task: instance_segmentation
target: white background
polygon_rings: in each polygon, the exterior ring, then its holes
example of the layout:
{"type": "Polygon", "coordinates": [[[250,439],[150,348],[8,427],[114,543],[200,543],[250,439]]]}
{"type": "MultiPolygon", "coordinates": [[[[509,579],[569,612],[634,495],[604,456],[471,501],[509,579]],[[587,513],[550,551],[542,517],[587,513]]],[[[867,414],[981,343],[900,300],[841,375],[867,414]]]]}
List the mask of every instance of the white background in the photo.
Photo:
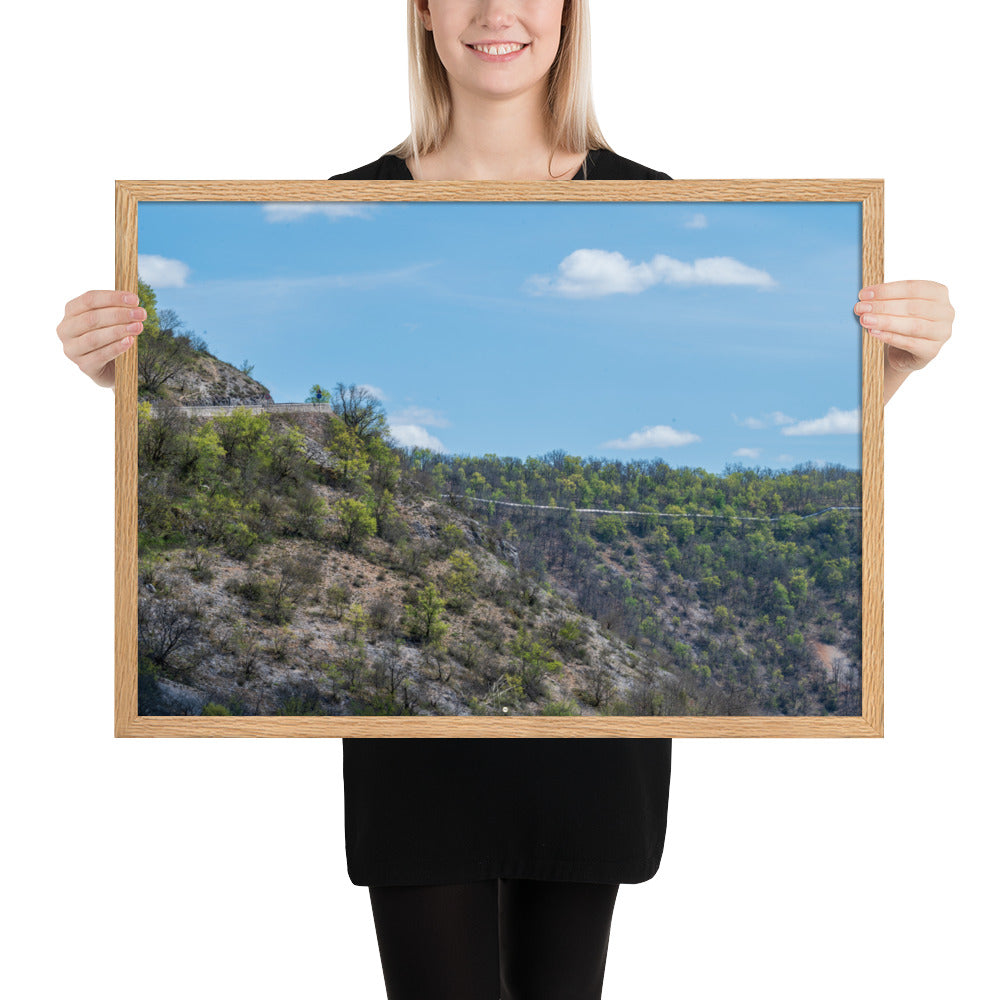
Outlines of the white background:
{"type": "MultiPolygon", "coordinates": [[[[177,0],[170,5],[96,2],[5,14],[3,172],[8,201],[3,270],[9,382],[4,397],[4,746],[6,978],[10,997],[67,997],[89,989],[103,997],[385,997],[367,890],[349,883],[344,858],[340,740],[115,740],[112,735],[113,393],[98,389],[64,358],[54,331],[69,297],[113,284],[114,178],[322,178],[375,159],[408,131],[402,0],[320,4],[289,0],[276,7],[177,0]]],[[[947,284],[958,313],[952,340],[928,369],[912,375],[886,409],[886,737],[882,740],[676,740],[665,855],[654,879],[619,891],[606,977],[605,998],[983,997],[996,986],[987,952],[996,942],[995,715],[998,659],[992,639],[996,590],[995,405],[986,399],[995,366],[996,166],[986,144],[995,127],[996,81],[985,72],[992,33],[975,20],[973,2],[686,3],[593,0],[595,92],[600,123],[616,151],[678,177],[885,177],[887,279],[930,278],[947,284]]]]}

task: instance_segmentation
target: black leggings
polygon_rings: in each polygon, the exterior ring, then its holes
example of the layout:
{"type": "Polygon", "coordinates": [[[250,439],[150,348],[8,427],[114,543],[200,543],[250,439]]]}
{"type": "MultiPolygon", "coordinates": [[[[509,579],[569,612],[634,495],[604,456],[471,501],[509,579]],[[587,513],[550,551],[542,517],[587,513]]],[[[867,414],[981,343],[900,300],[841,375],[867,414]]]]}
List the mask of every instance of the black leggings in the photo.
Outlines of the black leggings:
{"type": "Polygon", "coordinates": [[[619,885],[501,878],[459,884],[369,887],[388,1000],[576,1000],[599,1000],[602,992],[612,916],[619,885]]]}

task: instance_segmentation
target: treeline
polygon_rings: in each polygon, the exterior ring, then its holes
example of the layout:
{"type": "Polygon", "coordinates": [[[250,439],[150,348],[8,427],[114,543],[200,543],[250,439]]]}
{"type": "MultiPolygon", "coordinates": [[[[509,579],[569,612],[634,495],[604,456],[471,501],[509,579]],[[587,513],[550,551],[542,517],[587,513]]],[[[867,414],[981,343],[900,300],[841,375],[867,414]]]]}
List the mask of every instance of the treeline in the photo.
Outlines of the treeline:
{"type": "Polygon", "coordinates": [[[511,508],[500,504],[460,502],[464,509],[486,521],[519,552],[520,566],[572,593],[580,608],[664,669],[722,684],[745,710],[791,714],[856,711],[860,696],[855,668],[839,680],[826,678],[809,639],[839,648],[856,668],[860,665],[861,521],[857,511],[828,511],[817,517],[800,516],[833,507],[859,507],[860,473],[840,466],[804,466],[788,472],[729,468],[722,476],[652,461],[623,462],[580,458],[560,452],[529,459],[429,455],[415,450],[407,461],[444,494],[572,508],[568,511],[511,508]],[[581,514],[576,507],[613,505],[648,514],[581,514]],[[739,517],[777,518],[752,522],[739,517]]]}
{"type": "Polygon", "coordinates": [[[623,461],[590,457],[586,459],[559,451],[525,459],[487,454],[480,457],[442,455],[425,449],[412,449],[408,455],[411,466],[430,476],[440,490],[483,498],[557,506],[616,508],[651,512],[721,514],[740,516],[774,516],[783,513],[807,514],[830,506],[858,505],[860,492],[859,472],[837,465],[800,465],[790,471],[729,466],[721,476],[698,469],[672,467],[661,459],[623,461]]]}

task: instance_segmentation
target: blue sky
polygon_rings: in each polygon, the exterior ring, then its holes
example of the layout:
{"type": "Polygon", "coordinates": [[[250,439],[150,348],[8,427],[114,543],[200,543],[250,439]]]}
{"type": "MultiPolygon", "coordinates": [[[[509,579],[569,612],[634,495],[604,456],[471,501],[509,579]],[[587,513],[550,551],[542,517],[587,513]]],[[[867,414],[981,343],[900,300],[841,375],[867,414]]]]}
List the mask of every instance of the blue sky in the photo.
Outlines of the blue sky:
{"type": "Polygon", "coordinates": [[[651,458],[719,473],[727,463],[782,468],[809,461],[860,468],[860,327],[852,311],[861,282],[860,206],[848,203],[624,203],[350,202],[309,204],[209,203],[140,203],[139,216],[140,274],[156,291],[160,308],[173,308],[218,358],[239,366],[246,359],[277,401],[302,401],[315,382],[332,389],[338,381],[368,385],[381,397],[397,440],[459,454],[540,455],[555,448],[586,457],[651,458]]]}

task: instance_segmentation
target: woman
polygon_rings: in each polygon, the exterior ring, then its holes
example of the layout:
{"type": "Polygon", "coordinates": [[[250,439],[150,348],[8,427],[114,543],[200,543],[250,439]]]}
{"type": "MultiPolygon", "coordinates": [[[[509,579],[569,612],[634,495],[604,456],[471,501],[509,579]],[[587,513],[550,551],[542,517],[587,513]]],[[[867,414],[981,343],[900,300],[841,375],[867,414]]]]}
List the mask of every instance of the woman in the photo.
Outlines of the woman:
{"type": "MultiPolygon", "coordinates": [[[[619,884],[648,881],[659,868],[665,834],[671,757],[670,739],[582,739],[564,740],[344,739],[346,841],[350,879],[370,891],[388,997],[397,998],[600,998],[612,915],[619,884]]],[[[611,151],[597,126],[590,99],[589,14],[586,0],[415,0],[407,6],[412,126],[408,139],[374,162],[330,179],[487,179],[494,180],[671,179],[611,151]]],[[[856,309],[868,331],[886,344],[885,399],[890,397],[910,372],[927,364],[950,335],[953,313],[944,286],[931,282],[896,282],[861,291],[856,309]]],[[[135,295],[91,291],[68,303],[58,333],[68,357],[101,386],[114,386],[114,358],[133,343],[144,317],[135,295]]]]}

